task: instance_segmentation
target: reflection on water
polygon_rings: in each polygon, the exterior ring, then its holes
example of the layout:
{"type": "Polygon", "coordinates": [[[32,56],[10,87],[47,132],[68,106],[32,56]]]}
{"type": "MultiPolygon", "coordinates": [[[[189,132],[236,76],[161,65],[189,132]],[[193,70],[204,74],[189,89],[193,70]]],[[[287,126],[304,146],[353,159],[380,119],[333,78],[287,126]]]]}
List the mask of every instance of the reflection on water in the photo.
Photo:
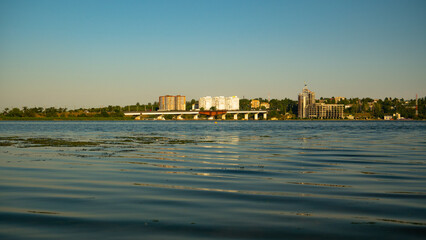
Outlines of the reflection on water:
{"type": "Polygon", "coordinates": [[[296,122],[220,122],[216,124],[206,121],[155,122],[141,121],[137,122],[0,122],[0,239],[201,239],[281,239],[285,238],[380,239],[419,239],[426,235],[426,176],[425,172],[426,138],[426,122],[350,122],[346,121],[296,122]]]}

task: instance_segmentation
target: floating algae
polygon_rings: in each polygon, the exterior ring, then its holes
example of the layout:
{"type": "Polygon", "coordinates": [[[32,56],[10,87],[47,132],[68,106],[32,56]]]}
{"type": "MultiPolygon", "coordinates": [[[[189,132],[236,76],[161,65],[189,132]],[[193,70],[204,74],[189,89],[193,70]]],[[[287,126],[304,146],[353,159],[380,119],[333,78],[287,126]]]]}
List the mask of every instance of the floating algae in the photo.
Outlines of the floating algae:
{"type": "Polygon", "coordinates": [[[100,144],[98,142],[76,141],[62,139],[48,138],[29,138],[7,137],[1,137],[0,140],[1,146],[9,146],[13,145],[18,144],[22,147],[43,147],[47,146],[56,147],[75,147],[92,146],[96,146],[100,144]]]}
{"type": "Polygon", "coordinates": [[[0,146],[13,146],[15,145],[20,148],[39,147],[91,147],[98,146],[98,148],[89,149],[84,149],[84,151],[93,151],[104,150],[99,148],[104,148],[110,146],[115,146],[130,147],[134,147],[138,145],[159,144],[163,145],[166,144],[176,145],[187,144],[208,143],[215,142],[210,140],[194,139],[186,139],[161,136],[149,135],[140,135],[142,134],[134,136],[116,137],[115,140],[81,141],[69,139],[42,137],[37,138],[33,137],[29,138],[12,136],[8,137],[0,137],[0,146]]]}

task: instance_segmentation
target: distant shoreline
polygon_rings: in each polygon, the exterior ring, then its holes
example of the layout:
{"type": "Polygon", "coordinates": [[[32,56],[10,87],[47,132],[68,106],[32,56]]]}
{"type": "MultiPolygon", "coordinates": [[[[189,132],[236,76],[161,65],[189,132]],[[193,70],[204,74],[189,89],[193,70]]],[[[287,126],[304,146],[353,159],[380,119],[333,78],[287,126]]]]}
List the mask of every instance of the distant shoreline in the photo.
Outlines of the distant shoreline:
{"type": "Polygon", "coordinates": [[[20,117],[14,118],[0,118],[0,121],[65,121],[123,121],[158,121],[162,122],[167,121],[177,121],[175,122],[184,121],[209,121],[213,122],[222,121],[228,122],[261,121],[259,122],[266,121],[273,121],[271,122],[280,121],[338,121],[378,121],[391,122],[396,121],[400,122],[409,121],[425,121],[425,119],[411,119],[395,120],[373,119],[294,119],[272,120],[257,120],[251,119],[247,120],[241,119],[242,120],[227,119],[229,120],[217,119],[212,120],[204,119],[200,119],[196,120],[192,119],[188,119],[178,120],[174,119],[164,120],[149,119],[141,120],[136,120],[132,118],[125,117],[121,118],[104,118],[100,117],[80,118],[42,118],[20,117]]]}

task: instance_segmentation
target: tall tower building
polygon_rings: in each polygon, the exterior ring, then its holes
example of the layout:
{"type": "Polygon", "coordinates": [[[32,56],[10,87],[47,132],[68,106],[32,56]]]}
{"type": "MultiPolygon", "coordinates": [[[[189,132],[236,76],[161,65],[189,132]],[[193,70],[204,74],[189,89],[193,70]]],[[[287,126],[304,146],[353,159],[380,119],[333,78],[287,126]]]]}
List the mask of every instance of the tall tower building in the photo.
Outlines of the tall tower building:
{"type": "Polygon", "coordinates": [[[315,92],[313,92],[307,89],[307,85],[305,84],[304,88],[302,90],[302,94],[301,92],[298,96],[298,117],[301,118],[307,118],[309,117],[308,110],[309,105],[311,105],[315,104],[315,92]]]}

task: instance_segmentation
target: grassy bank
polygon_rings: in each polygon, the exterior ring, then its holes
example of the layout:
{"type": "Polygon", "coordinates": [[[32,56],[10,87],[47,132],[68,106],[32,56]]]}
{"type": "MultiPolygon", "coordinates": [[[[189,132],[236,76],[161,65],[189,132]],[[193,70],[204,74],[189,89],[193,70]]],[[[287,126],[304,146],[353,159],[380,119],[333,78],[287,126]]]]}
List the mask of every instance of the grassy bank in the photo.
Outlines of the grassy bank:
{"type": "Polygon", "coordinates": [[[0,117],[0,121],[125,121],[134,120],[134,118],[132,117],[0,117]]]}

